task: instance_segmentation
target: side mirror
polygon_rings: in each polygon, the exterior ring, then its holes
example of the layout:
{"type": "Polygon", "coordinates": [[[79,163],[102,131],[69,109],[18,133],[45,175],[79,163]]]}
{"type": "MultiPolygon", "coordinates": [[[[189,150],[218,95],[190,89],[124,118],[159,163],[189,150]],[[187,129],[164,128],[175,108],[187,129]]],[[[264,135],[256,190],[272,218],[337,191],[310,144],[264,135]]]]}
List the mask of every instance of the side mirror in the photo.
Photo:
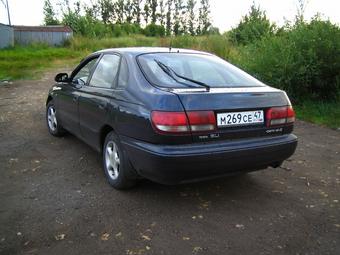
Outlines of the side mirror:
{"type": "Polygon", "coordinates": [[[58,82],[66,82],[68,81],[68,77],[69,78],[67,73],[58,73],[55,77],[55,81],[58,82]]]}

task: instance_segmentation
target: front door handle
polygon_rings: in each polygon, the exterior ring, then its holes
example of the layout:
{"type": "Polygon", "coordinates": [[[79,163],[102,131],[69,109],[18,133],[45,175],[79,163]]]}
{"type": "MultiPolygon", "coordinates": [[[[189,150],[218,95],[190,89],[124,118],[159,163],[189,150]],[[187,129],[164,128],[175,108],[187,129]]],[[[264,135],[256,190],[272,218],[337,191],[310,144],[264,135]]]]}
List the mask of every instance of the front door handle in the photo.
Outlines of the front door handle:
{"type": "Polygon", "coordinates": [[[106,106],[106,104],[98,104],[98,108],[102,110],[104,110],[106,106]]]}

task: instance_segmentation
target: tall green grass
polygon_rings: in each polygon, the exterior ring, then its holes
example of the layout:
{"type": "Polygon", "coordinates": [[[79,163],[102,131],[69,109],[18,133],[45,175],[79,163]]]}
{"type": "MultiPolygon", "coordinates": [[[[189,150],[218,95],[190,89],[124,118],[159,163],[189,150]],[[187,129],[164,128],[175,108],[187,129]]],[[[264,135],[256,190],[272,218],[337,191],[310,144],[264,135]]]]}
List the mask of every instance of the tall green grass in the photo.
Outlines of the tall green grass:
{"type": "Polygon", "coordinates": [[[47,45],[39,44],[31,45],[26,47],[18,46],[11,48],[0,50],[0,80],[6,79],[11,80],[37,77],[41,70],[58,65],[62,65],[66,63],[75,63],[90,53],[99,50],[108,48],[131,47],[136,47],[140,46],[147,47],[171,47],[195,49],[207,51],[215,54],[225,59],[229,58],[237,55],[237,48],[231,44],[225,36],[208,36],[196,37],[190,36],[168,37],[148,37],[141,35],[132,35],[127,37],[119,37],[101,38],[97,39],[77,36],[65,43],[64,47],[48,47],[47,45]]]}
{"type": "Polygon", "coordinates": [[[90,52],[97,51],[102,49],[111,48],[130,47],[147,46],[151,47],[160,45],[160,38],[154,37],[148,37],[141,35],[132,35],[128,37],[118,37],[102,38],[96,39],[78,36],[71,39],[70,41],[66,42],[65,47],[66,47],[75,51],[82,52],[80,53],[86,54],[90,52]]]}
{"type": "Polygon", "coordinates": [[[333,128],[340,129],[340,102],[331,102],[315,101],[307,100],[299,104],[295,105],[295,110],[298,118],[317,124],[327,126],[333,128]]]}
{"type": "Polygon", "coordinates": [[[54,48],[43,45],[33,45],[26,47],[16,47],[5,49],[0,50],[0,80],[11,80],[27,78],[32,78],[37,77],[38,74],[46,68],[55,66],[54,65],[63,64],[67,61],[74,62],[76,58],[78,60],[81,54],[78,52],[68,48],[54,48]]]}

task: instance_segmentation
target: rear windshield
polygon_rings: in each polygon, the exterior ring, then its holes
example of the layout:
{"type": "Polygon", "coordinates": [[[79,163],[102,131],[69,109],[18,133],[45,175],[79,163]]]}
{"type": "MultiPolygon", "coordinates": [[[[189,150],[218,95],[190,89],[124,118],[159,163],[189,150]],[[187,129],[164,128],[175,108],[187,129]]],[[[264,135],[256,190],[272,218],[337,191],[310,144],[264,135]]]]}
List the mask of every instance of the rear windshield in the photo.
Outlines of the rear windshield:
{"type": "Polygon", "coordinates": [[[140,67],[148,80],[153,84],[157,86],[170,88],[199,87],[199,85],[179,77],[178,75],[203,83],[211,87],[217,88],[226,87],[244,87],[265,86],[263,84],[248,74],[218,57],[204,54],[178,53],[153,53],[140,55],[137,59],[140,67]],[[164,67],[170,67],[170,76],[164,69],[164,67]],[[164,64],[162,70],[160,64],[164,64]]]}

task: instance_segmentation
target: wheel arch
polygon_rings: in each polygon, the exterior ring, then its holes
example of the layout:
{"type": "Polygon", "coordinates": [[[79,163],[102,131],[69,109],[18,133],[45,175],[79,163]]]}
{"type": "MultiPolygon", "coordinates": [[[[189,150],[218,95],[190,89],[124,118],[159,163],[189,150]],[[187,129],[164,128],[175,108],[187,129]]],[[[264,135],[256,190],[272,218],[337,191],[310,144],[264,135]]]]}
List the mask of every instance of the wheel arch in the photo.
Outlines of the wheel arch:
{"type": "Polygon", "coordinates": [[[113,127],[107,124],[106,124],[101,128],[99,138],[99,146],[100,152],[102,152],[104,143],[105,141],[105,139],[108,133],[112,132],[110,131],[115,131],[113,127]]]}
{"type": "Polygon", "coordinates": [[[53,101],[53,97],[50,95],[48,95],[48,97],[46,101],[46,106],[52,99],[53,101]]]}

